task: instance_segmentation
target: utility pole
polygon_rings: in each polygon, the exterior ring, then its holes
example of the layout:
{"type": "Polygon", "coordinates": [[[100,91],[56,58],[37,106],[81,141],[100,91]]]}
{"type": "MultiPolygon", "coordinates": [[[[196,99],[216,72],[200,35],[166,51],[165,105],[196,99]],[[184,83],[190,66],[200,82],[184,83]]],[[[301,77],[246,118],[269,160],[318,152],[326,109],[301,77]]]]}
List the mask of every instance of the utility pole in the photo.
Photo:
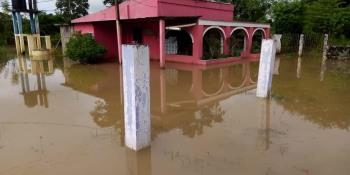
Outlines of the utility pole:
{"type": "Polygon", "coordinates": [[[69,16],[69,23],[70,23],[72,19],[72,15],[71,4],[71,0],[68,0],[69,16]]]}
{"type": "Polygon", "coordinates": [[[122,37],[121,34],[120,20],[119,3],[120,0],[115,0],[115,5],[116,21],[116,28],[117,44],[116,53],[119,53],[116,56],[116,62],[119,61],[120,65],[122,62],[122,56],[121,51],[122,53],[121,44],[121,40],[122,42],[121,37],[122,37]],[[118,61],[117,58],[119,59],[118,61]]]}

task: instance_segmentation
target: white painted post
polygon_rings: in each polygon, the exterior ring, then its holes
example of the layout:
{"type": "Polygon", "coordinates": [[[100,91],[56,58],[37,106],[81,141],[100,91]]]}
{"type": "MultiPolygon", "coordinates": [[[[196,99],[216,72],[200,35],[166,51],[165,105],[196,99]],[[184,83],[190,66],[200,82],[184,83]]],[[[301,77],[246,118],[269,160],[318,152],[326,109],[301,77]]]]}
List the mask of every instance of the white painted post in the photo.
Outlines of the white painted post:
{"type": "Polygon", "coordinates": [[[280,53],[282,48],[281,49],[282,45],[281,44],[282,34],[275,34],[274,33],[273,38],[276,42],[276,53],[280,53]]]}
{"type": "Polygon", "coordinates": [[[259,71],[257,89],[257,97],[265,98],[269,95],[271,88],[272,79],[276,53],[276,44],[274,40],[272,39],[264,39],[262,42],[259,71]]]}
{"type": "Polygon", "coordinates": [[[324,63],[327,59],[328,45],[328,41],[329,37],[328,34],[325,34],[324,40],[323,51],[323,61],[324,63]]]}
{"type": "Polygon", "coordinates": [[[133,150],[138,151],[149,146],[151,141],[151,130],[150,107],[150,61],[149,50],[148,46],[138,45],[122,45],[122,58],[124,93],[124,106],[125,128],[125,142],[126,146],[133,150]]]}
{"type": "Polygon", "coordinates": [[[301,34],[300,37],[299,43],[299,47],[298,56],[301,57],[303,52],[304,40],[304,34],[301,34]]]}

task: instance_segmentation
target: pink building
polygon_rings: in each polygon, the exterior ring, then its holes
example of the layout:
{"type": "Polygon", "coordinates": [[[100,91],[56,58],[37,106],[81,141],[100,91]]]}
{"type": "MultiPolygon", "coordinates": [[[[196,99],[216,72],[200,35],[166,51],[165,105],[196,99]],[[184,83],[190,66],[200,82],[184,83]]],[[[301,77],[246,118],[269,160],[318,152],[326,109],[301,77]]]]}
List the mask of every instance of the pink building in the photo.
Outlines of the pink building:
{"type": "Polygon", "coordinates": [[[259,51],[261,39],[269,37],[270,33],[270,25],[247,22],[235,21],[233,15],[234,5],[225,3],[212,2],[203,0],[129,0],[119,4],[120,16],[120,31],[117,35],[116,24],[116,18],[115,7],[110,7],[102,11],[73,20],[74,30],[84,33],[91,33],[98,42],[106,47],[108,51],[105,56],[106,61],[113,61],[118,59],[121,55],[121,46],[117,43],[126,44],[135,43],[148,45],[150,49],[151,60],[159,60],[162,68],[166,62],[176,62],[205,65],[214,64],[225,63],[247,58],[257,58],[259,51]]]}

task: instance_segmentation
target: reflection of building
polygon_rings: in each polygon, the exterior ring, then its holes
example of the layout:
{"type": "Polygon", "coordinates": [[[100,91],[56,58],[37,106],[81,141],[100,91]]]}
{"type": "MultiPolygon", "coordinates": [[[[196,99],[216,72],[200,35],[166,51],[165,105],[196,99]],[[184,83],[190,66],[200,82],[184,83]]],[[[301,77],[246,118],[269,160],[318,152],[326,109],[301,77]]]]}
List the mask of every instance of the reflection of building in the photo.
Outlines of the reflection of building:
{"type": "MultiPolygon", "coordinates": [[[[182,130],[183,134],[189,137],[194,137],[203,133],[205,127],[211,127],[213,123],[223,122],[224,112],[219,102],[234,95],[256,88],[256,83],[258,68],[258,62],[246,62],[238,62],[222,67],[218,67],[204,68],[191,65],[177,64],[169,64],[166,70],[159,69],[157,65],[151,64],[151,104],[152,126],[152,139],[161,133],[176,129],[182,130]]],[[[120,85],[119,72],[120,67],[118,65],[106,64],[104,65],[94,66],[94,68],[80,65],[73,65],[65,69],[66,81],[64,85],[72,88],[75,90],[97,97],[95,107],[90,113],[94,121],[101,127],[108,127],[115,126],[123,137],[124,128],[123,114],[122,93],[120,85]],[[80,76],[85,74],[89,74],[89,76],[80,76]]]]}
{"type": "Polygon", "coordinates": [[[49,106],[48,101],[48,91],[46,87],[46,81],[45,77],[49,74],[53,73],[53,60],[49,59],[50,60],[30,60],[28,63],[28,60],[22,57],[21,56],[18,60],[19,64],[19,71],[20,81],[22,89],[22,91],[21,95],[23,95],[25,105],[29,107],[34,107],[38,105],[47,107],[49,106]],[[36,78],[36,84],[31,84],[30,78],[30,74],[37,77],[36,78]]]}

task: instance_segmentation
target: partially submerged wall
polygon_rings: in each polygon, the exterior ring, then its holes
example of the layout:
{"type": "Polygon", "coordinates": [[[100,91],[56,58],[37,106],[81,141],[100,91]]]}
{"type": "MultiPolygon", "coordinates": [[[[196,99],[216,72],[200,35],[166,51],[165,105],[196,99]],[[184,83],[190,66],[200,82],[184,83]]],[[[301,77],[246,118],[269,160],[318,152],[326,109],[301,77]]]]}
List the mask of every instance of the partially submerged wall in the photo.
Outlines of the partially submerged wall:
{"type": "Polygon", "coordinates": [[[336,59],[341,60],[350,59],[350,46],[330,46],[327,53],[327,58],[332,59],[336,59]]]}

